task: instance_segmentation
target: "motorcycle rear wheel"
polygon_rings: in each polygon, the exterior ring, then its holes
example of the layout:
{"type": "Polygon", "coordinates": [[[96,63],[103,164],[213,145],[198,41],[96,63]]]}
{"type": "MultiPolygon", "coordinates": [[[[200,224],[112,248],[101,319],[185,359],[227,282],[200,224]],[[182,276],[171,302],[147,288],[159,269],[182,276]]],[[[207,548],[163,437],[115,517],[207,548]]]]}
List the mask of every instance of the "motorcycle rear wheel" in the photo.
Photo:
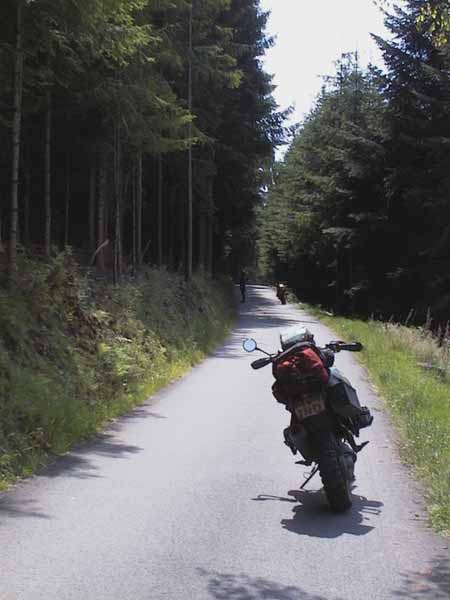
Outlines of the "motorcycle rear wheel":
{"type": "Polygon", "coordinates": [[[322,433],[320,438],[316,440],[317,446],[319,471],[322,481],[327,499],[333,510],[339,512],[343,512],[349,509],[352,504],[349,479],[337,446],[337,441],[334,435],[330,432],[322,433]]]}

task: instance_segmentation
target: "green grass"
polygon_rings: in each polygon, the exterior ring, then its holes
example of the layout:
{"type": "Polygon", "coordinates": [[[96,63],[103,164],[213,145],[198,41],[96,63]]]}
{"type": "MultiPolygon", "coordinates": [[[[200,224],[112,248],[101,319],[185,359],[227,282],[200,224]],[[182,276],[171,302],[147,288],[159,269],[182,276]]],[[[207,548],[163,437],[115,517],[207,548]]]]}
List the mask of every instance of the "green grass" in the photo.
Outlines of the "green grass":
{"type": "Polygon", "coordinates": [[[97,283],[82,275],[70,255],[62,254],[50,263],[23,260],[16,286],[11,289],[0,289],[0,489],[5,488],[18,477],[29,475],[53,455],[65,452],[76,442],[93,434],[115,417],[143,401],[163,386],[184,373],[223,338],[234,320],[230,288],[227,282],[214,282],[197,275],[188,286],[181,276],[162,270],[147,270],[142,278],[115,287],[97,283]]]}
{"type": "Polygon", "coordinates": [[[450,535],[450,377],[449,340],[440,348],[432,334],[424,329],[404,327],[400,325],[327,316],[324,312],[314,310],[320,319],[338,334],[342,339],[350,341],[357,340],[364,344],[364,351],[357,356],[367,368],[373,381],[384,400],[400,433],[401,454],[404,461],[411,465],[422,482],[428,505],[430,522],[440,532],[450,535]],[[437,369],[425,369],[421,363],[433,365],[437,369]]]}

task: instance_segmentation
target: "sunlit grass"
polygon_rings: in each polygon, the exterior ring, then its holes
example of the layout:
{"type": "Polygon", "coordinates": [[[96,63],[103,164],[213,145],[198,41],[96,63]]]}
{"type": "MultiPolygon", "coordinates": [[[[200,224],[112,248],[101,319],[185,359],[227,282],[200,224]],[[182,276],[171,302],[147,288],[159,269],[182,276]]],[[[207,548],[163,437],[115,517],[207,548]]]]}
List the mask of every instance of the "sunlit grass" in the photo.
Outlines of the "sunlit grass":
{"type": "Polygon", "coordinates": [[[427,501],[430,521],[437,530],[450,534],[450,376],[448,339],[441,347],[429,331],[394,324],[333,317],[316,310],[322,320],[343,339],[360,341],[364,346],[364,351],[357,356],[367,368],[373,381],[385,402],[400,433],[402,459],[412,466],[422,482],[427,501]]]}

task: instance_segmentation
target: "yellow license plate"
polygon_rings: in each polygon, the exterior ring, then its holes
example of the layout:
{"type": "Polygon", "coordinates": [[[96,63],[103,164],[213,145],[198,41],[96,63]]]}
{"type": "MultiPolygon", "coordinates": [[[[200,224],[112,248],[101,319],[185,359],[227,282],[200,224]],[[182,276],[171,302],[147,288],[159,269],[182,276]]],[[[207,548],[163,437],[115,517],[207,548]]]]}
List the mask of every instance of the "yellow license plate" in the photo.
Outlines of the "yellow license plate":
{"type": "Polygon", "coordinates": [[[316,415],[326,410],[324,394],[318,393],[311,393],[313,394],[304,395],[297,403],[295,407],[295,413],[297,417],[300,421],[312,416],[316,415]]]}

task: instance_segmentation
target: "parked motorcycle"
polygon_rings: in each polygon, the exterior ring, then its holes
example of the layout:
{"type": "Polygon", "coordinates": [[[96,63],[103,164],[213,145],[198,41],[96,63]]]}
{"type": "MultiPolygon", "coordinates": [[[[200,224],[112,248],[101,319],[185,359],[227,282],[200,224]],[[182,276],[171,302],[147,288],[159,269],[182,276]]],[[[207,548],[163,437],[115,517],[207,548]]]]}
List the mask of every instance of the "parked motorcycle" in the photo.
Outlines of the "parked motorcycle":
{"type": "Polygon", "coordinates": [[[335,354],[343,350],[355,352],[361,351],[363,347],[357,342],[331,341],[322,348],[315,344],[313,335],[308,330],[280,335],[282,349],[273,355],[258,347],[257,342],[251,338],[245,340],[242,345],[247,352],[259,351],[267,355],[251,363],[252,369],[259,369],[271,364],[275,381],[271,391],[278,402],[282,403],[291,415],[291,424],[284,431],[284,442],[295,455],[298,451],[304,459],[295,463],[313,467],[301,490],[319,471],[327,499],[334,510],[345,511],[352,506],[351,487],[354,476],[354,466],[357,455],[369,442],[358,445],[355,440],[361,429],[370,426],[373,420],[368,408],[360,405],[356,391],[346,377],[333,365],[335,354]]]}
{"type": "Polygon", "coordinates": [[[280,300],[281,304],[285,305],[287,301],[287,289],[285,285],[281,283],[278,283],[276,289],[276,295],[279,300],[280,300]]]}

